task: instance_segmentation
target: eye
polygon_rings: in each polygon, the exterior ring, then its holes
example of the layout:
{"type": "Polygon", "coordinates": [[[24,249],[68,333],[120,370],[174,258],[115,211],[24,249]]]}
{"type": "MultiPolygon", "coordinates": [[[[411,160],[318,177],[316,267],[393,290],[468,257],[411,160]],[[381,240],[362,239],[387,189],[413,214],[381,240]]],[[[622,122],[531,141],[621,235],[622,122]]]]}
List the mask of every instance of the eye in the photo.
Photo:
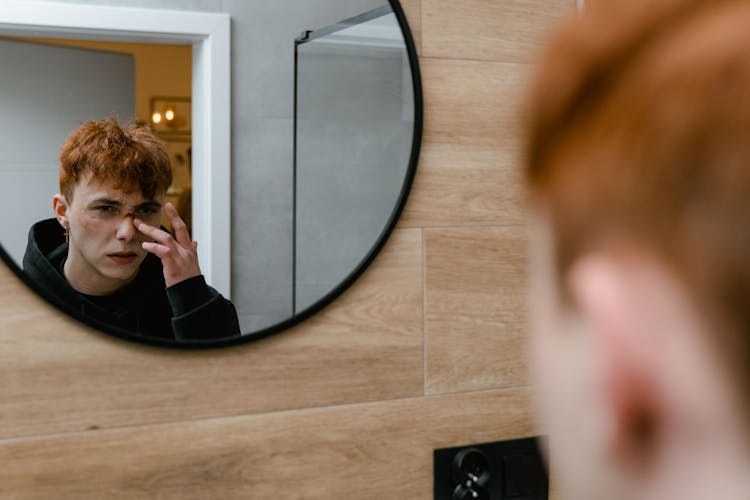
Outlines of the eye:
{"type": "Polygon", "coordinates": [[[149,215],[153,215],[158,213],[158,209],[155,207],[142,207],[137,210],[137,214],[138,213],[145,216],[149,215]]]}
{"type": "Polygon", "coordinates": [[[95,210],[104,214],[110,215],[116,213],[116,207],[108,205],[102,205],[100,206],[95,206],[94,209],[95,210]]]}

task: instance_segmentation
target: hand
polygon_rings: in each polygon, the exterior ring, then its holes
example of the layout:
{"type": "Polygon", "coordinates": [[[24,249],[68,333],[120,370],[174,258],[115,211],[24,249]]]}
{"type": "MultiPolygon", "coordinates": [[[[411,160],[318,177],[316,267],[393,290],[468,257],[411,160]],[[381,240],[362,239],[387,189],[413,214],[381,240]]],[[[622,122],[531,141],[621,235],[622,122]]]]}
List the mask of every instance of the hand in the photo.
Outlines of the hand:
{"type": "Polygon", "coordinates": [[[132,221],[138,230],[155,242],[143,242],[141,247],[161,259],[166,286],[168,287],[192,277],[199,276],[201,272],[198,261],[197,248],[197,242],[192,241],[184,223],[173,204],[168,202],[164,208],[175,232],[175,238],[167,232],[155,227],[151,226],[136,218],[132,221]]]}

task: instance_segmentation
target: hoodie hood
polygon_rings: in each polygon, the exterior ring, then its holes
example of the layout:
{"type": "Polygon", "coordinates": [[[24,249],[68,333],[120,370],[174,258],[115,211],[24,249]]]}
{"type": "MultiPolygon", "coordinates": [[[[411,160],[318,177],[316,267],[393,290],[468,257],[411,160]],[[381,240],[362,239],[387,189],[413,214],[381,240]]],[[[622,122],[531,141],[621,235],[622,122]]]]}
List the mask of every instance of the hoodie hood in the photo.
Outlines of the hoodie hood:
{"type": "Polygon", "coordinates": [[[141,265],[138,275],[131,283],[109,296],[89,296],[74,290],[65,277],[62,270],[68,251],[68,245],[65,240],[64,231],[56,219],[52,218],[35,223],[30,229],[27,246],[23,260],[23,271],[27,276],[70,309],[83,316],[134,331],[144,331],[144,324],[152,322],[154,318],[148,318],[146,312],[152,309],[147,305],[165,301],[164,292],[165,285],[160,260],[150,253],[141,265]]]}
{"type": "Polygon", "coordinates": [[[75,292],[64,277],[61,269],[68,252],[68,245],[65,240],[64,231],[56,219],[52,218],[38,222],[32,226],[29,232],[27,245],[23,260],[23,271],[33,280],[48,289],[53,289],[55,294],[59,296],[59,291],[68,288],[74,295],[75,292]]]}

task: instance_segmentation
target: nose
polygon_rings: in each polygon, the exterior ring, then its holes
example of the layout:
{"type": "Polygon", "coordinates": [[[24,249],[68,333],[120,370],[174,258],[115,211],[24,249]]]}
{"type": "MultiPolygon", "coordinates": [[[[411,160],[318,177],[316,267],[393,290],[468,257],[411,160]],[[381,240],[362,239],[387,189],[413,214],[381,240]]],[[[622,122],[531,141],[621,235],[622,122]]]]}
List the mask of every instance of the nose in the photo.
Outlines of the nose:
{"type": "Polygon", "coordinates": [[[116,234],[116,238],[121,241],[128,242],[134,238],[136,234],[136,229],[133,223],[133,215],[126,215],[118,224],[116,234]]]}

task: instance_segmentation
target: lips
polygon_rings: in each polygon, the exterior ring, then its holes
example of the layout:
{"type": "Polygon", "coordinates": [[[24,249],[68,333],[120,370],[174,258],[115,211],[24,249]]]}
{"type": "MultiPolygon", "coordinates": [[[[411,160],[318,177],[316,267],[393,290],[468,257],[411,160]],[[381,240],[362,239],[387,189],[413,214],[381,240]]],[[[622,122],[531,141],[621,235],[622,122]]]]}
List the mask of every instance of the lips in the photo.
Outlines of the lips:
{"type": "Polygon", "coordinates": [[[118,264],[129,264],[135,261],[138,256],[138,254],[134,252],[130,252],[124,251],[126,252],[116,252],[108,254],[108,257],[118,264]]]}

